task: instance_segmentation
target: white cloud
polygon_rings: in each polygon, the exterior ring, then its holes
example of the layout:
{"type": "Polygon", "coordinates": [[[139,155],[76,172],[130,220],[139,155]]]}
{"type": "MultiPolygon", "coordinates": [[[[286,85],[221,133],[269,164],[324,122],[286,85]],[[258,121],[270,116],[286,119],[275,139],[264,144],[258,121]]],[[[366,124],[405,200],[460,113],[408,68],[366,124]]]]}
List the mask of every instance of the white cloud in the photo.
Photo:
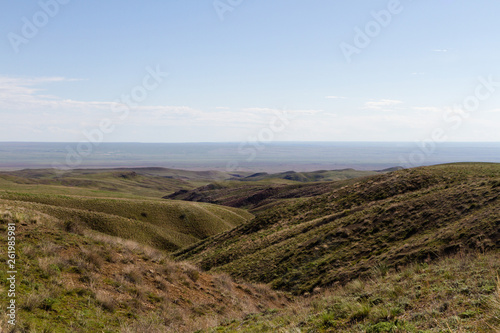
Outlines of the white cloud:
{"type": "MultiPolygon", "coordinates": [[[[234,141],[245,140],[270,124],[277,114],[285,115],[290,124],[283,131],[276,135],[276,140],[317,140],[321,141],[336,140],[381,140],[408,141],[421,139],[435,126],[441,124],[441,111],[440,107],[403,105],[403,101],[392,99],[369,100],[362,107],[374,112],[358,112],[361,110],[324,110],[311,108],[295,109],[261,107],[233,108],[221,107],[198,109],[185,105],[140,105],[130,110],[129,116],[122,121],[112,110],[118,103],[110,101],[86,101],[72,100],[50,95],[42,90],[43,85],[52,82],[68,82],[72,80],[61,78],[44,78],[20,79],[0,77],[0,112],[2,119],[0,123],[0,140],[18,141],[79,141],[85,139],[82,131],[96,128],[103,118],[111,119],[116,128],[114,132],[106,135],[104,141],[173,141],[234,141]],[[404,109],[409,112],[384,112],[404,109]]],[[[468,120],[461,137],[467,138],[465,129],[470,126],[474,131],[485,128],[484,139],[498,138],[495,119],[500,115],[500,109],[493,109],[483,113],[484,122],[468,120]]]]}
{"type": "Polygon", "coordinates": [[[309,116],[319,114],[323,112],[323,110],[317,109],[291,109],[285,108],[281,109],[267,108],[254,107],[252,108],[246,108],[240,109],[244,112],[254,114],[259,114],[271,116],[275,115],[277,113],[285,113],[289,114],[294,117],[305,116],[309,116]]]}
{"type": "Polygon", "coordinates": [[[422,107],[412,107],[413,110],[420,111],[436,113],[440,113],[443,112],[443,109],[438,107],[429,106],[426,106],[422,107]]]}
{"type": "Polygon", "coordinates": [[[11,111],[18,110],[29,110],[33,111],[48,108],[53,110],[62,109],[72,109],[90,105],[93,107],[109,107],[109,103],[93,102],[80,102],[67,99],[65,100],[55,96],[43,94],[43,89],[37,87],[43,84],[57,82],[65,82],[78,81],[78,79],[68,79],[60,77],[26,78],[0,77],[0,110],[7,110],[11,111]]]}
{"type": "Polygon", "coordinates": [[[374,101],[369,101],[365,103],[363,109],[379,110],[383,110],[388,111],[386,110],[391,110],[396,106],[403,103],[403,102],[398,100],[384,99],[380,99],[382,100],[374,101]]]}
{"type": "Polygon", "coordinates": [[[442,52],[440,53],[448,52],[448,49],[434,49],[431,51],[436,52],[442,52]]]}
{"type": "Polygon", "coordinates": [[[267,114],[271,114],[277,110],[272,108],[258,107],[251,107],[247,108],[243,108],[242,111],[246,112],[257,113],[267,114]]]}
{"type": "MultiPolygon", "coordinates": [[[[132,127],[144,136],[149,136],[149,129],[160,128],[179,129],[184,128],[187,136],[194,126],[206,132],[216,131],[223,132],[229,132],[236,127],[249,131],[267,126],[277,113],[283,113],[283,110],[261,107],[242,108],[234,110],[227,107],[218,107],[205,110],[196,109],[188,106],[156,105],[141,105],[131,108],[128,115],[125,119],[120,119],[119,114],[112,111],[123,104],[111,101],[83,101],[67,99],[56,96],[44,94],[40,86],[52,82],[65,82],[74,81],[63,78],[18,78],[0,77],[0,110],[3,122],[8,124],[0,135],[0,140],[19,140],[21,135],[28,132],[32,137],[28,140],[61,141],[78,141],[82,139],[82,132],[87,129],[97,127],[102,119],[110,119],[117,128],[117,132],[121,129],[132,127]]],[[[284,110],[290,119],[315,116],[323,110],[304,109],[302,110],[284,110]]],[[[113,135],[109,135],[109,140],[113,140],[113,135]]],[[[128,140],[140,140],[140,137],[128,140]]]]}

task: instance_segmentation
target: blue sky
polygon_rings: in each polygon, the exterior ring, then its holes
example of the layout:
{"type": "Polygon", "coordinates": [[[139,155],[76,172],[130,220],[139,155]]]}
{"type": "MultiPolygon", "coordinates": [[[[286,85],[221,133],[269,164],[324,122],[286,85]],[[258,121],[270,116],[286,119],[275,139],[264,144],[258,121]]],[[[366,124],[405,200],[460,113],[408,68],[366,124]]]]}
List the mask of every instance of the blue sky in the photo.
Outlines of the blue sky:
{"type": "Polygon", "coordinates": [[[92,133],[109,142],[238,142],[261,136],[277,141],[432,141],[437,129],[447,141],[500,141],[500,77],[498,40],[500,3],[494,1],[408,0],[370,1],[296,0],[196,0],[144,1],[112,0],[100,1],[43,0],[39,1],[3,1],[0,13],[0,141],[82,141],[92,133]],[[150,75],[151,71],[169,73],[156,83],[150,75]],[[358,50],[347,58],[341,45],[349,45],[358,50]],[[123,95],[141,96],[128,105],[123,95]],[[369,41],[367,45],[356,43],[356,38],[369,41]],[[281,119],[280,126],[274,126],[276,119],[281,119]]]}

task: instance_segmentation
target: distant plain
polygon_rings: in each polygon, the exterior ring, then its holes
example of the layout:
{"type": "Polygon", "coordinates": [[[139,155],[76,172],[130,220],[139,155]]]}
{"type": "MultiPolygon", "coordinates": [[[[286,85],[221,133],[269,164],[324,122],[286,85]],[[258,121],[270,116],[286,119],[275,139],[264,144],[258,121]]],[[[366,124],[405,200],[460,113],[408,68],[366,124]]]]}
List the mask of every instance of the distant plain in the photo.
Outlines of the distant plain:
{"type": "Polygon", "coordinates": [[[226,143],[111,143],[91,144],[90,154],[78,154],[78,143],[51,143],[1,142],[0,147],[0,170],[17,170],[27,168],[73,168],[160,167],[190,170],[212,170],[227,171],[232,168],[239,171],[260,172],[282,172],[291,170],[299,172],[353,168],[357,170],[380,170],[412,162],[412,166],[431,165],[458,162],[500,162],[500,143],[428,143],[424,145],[414,142],[391,143],[381,142],[318,142],[226,143]],[[67,163],[68,157],[71,164],[67,163]]]}

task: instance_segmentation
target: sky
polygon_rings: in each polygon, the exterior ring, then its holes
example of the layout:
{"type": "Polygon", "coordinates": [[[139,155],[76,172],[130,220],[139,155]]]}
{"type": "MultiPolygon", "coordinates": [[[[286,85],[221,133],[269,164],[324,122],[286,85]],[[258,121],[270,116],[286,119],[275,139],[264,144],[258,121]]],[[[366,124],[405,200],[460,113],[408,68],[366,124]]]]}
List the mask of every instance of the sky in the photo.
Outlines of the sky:
{"type": "Polygon", "coordinates": [[[286,141],[495,141],[500,141],[498,126],[500,119],[500,45],[498,41],[500,2],[455,0],[355,0],[351,1],[317,0],[163,0],[130,1],[126,0],[50,0],[26,1],[2,1],[0,15],[0,141],[79,142],[201,142],[286,141]]]}

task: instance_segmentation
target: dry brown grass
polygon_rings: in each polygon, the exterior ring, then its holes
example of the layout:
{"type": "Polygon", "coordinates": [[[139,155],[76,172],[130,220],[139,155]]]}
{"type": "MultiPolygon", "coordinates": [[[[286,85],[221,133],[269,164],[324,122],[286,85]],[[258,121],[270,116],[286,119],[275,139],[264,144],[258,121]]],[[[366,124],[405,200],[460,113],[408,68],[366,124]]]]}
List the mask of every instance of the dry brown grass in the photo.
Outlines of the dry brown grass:
{"type": "Polygon", "coordinates": [[[127,265],[123,270],[123,277],[129,282],[135,285],[136,284],[141,284],[143,280],[142,274],[139,270],[139,268],[133,265],[127,265]]]}
{"type": "Polygon", "coordinates": [[[201,271],[199,268],[194,265],[187,262],[182,262],[177,264],[183,274],[187,275],[193,282],[195,282],[199,279],[201,271]]]}
{"type": "Polygon", "coordinates": [[[26,298],[24,298],[20,305],[21,308],[26,310],[29,311],[33,311],[41,306],[44,300],[50,295],[48,291],[46,290],[42,290],[38,291],[33,291],[32,293],[28,294],[26,298]]]}
{"type": "Polygon", "coordinates": [[[67,221],[66,221],[62,224],[62,228],[66,231],[72,233],[79,234],[77,235],[82,235],[84,234],[86,229],[87,229],[83,224],[77,221],[71,220],[67,221]]]}
{"type": "Polygon", "coordinates": [[[228,274],[224,273],[218,273],[213,276],[213,282],[215,286],[215,287],[224,292],[231,292],[233,287],[233,283],[232,279],[228,274]]]}
{"type": "Polygon", "coordinates": [[[49,257],[42,257],[37,259],[38,263],[38,265],[42,271],[44,273],[48,276],[51,276],[59,274],[64,267],[67,267],[67,261],[59,257],[53,256],[49,257]]]}
{"type": "Polygon", "coordinates": [[[135,241],[109,235],[101,233],[91,230],[86,230],[84,234],[85,236],[98,242],[100,242],[112,247],[114,252],[117,252],[125,255],[130,254],[135,254],[140,255],[146,260],[150,260],[154,262],[159,263],[163,262],[169,259],[171,257],[165,252],[159,250],[147,245],[141,244],[135,241]]]}
{"type": "Polygon", "coordinates": [[[117,307],[117,303],[113,296],[106,292],[101,290],[96,290],[95,293],[95,298],[97,302],[101,305],[103,309],[110,312],[114,312],[115,311],[117,307]]]}

